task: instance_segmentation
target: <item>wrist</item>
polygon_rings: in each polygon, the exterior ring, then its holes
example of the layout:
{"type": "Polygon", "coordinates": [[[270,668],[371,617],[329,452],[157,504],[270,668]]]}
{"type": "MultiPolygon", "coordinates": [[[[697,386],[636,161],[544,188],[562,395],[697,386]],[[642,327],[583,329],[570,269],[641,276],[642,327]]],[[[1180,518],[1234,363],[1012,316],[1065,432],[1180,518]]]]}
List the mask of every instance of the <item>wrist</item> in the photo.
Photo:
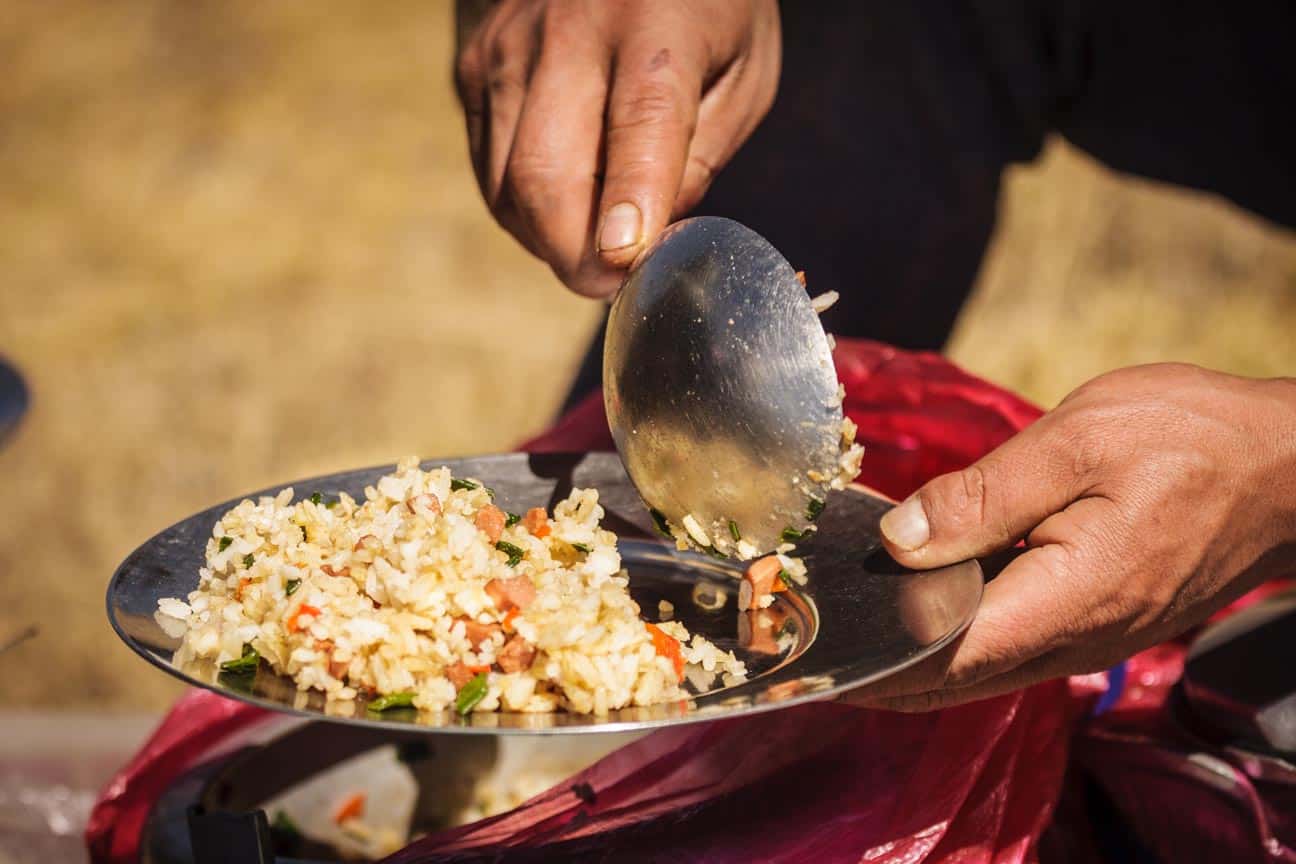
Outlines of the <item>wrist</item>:
{"type": "Polygon", "coordinates": [[[1269,454],[1268,464],[1270,468],[1269,479],[1265,484],[1271,488],[1267,494],[1273,502],[1276,512],[1279,543],[1296,543],[1296,378],[1274,378],[1262,382],[1273,412],[1266,412],[1265,452],[1269,454]]]}

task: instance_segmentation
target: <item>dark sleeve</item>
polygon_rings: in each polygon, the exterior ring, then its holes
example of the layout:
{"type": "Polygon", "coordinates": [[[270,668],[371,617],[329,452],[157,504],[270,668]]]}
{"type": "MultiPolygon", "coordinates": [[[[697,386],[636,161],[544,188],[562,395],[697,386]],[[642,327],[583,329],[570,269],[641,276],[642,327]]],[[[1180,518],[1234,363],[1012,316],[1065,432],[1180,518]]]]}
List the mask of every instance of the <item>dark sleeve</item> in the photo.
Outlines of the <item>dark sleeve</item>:
{"type": "MultiPolygon", "coordinates": [[[[1117,171],[1218,194],[1274,222],[1296,226],[1296,122],[1296,4],[1288,0],[1238,0],[1229,4],[1196,0],[1057,0],[1023,5],[983,0],[970,5],[968,24],[987,48],[985,69],[1004,108],[1003,119],[1018,142],[1034,141],[1043,131],[1052,130],[1117,171]]],[[[1032,152],[1019,146],[1013,158],[1032,152]]]]}

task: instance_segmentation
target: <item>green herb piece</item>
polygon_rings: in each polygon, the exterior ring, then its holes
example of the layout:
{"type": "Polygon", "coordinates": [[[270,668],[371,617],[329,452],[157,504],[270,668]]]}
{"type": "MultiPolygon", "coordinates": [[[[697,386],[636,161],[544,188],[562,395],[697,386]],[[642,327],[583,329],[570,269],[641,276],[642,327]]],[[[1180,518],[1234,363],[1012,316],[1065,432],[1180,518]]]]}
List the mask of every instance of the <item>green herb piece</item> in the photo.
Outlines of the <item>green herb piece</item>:
{"type": "Polygon", "coordinates": [[[727,556],[719,550],[713,546],[704,546],[706,547],[701,547],[703,552],[711,557],[721,560],[728,560],[728,556],[727,556]]]}
{"type": "Polygon", "coordinates": [[[330,497],[325,503],[325,508],[332,509],[340,503],[340,498],[336,497],[330,497]]]}
{"type": "Polygon", "coordinates": [[[741,533],[735,520],[729,520],[728,524],[729,532],[735,542],[739,542],[742,538],[741,533]]]}
{"type": "Polygon", "coordinates": [[[285,584],[285,588],[286,596],[291,596],[298,590],[302,583],[302,581],[299,577],[298,579],[290,579],[285,584]]]}
{"type": "Polygon", "coordinates": [[[220,538],[218,542],[218,552],[225,552],[233,542],[233,538],[228,536],[220,538]]]}
{"type": "Polygon", "coordinates": [[[249,644],[244,644],[242,654],[239,658],[222,663],[220,667],[224,672],[235,674],[247,674],[255,672],[260,661],[259,653],[249,644]]]}
{"type": "Polygon", "coordinates": [[[791,575],[785,568],[778,573],[778,577],[789,589],[795,586],[791,575]]]}
{"type": "Polygon", "coordinates": [[[366,711],[381,712],[394,708],[408,708],[413,706],[414,692],[406,691],[381,696],[369,702],[366,706],[366,711]]]}
{"type": "Polygon", "coordinates": [[[466,717],[485,697],[488,691],[487,674],[479,673],[462,687],[458,694],[455,704],[455,709],[458,714],[466,717]]]}
{"type": "Polygon", "coordinates": [[[650,509],[650,514],[657,531],[665,537],[670,538],[673,536],[670,531],[668,523],[665,516],[658,510],[654,509],[650,509]]]}
{"type": "Polygon", "coordinates": [[[525,555],[525,550],[517,546],[506,541],[501,540],[495,544],[496,548],[508,556],[508,566],[512,567],[517,565],[521,561],[525,555]]]}
{"type": "Polygon", "coordinates": [[[255,559],[253,555],[250,553],[243,557],[242,562],[245,568],[252,568],[255,559]]]}
{"type": "Polygon", "coordinates": [[[464,479],[455,478],[451,480],[450,487],[453,491],[474,490],[479,488],[479,484],[473,481],[464,479]]]}
{"type": "Polygon", "coordinates": [[[300,836],[300,831],[284,810],[280,810],[276,812],[275,817],[270,826],[272,830],[287,835],[294,837],[300,836]]]}
{"type": "Polygon", "coordinates": [[[801,541],[807,536],[807,532],[800,531],[791,526],[788,526],[783,529],[780,536],[784,542],[793,543],[801,541]]]}
{"type": "Polygon", "coordinates": [[[575,549],[587,554],[592,552],[592,547],[586,544],[582,543],[577,543],[575,542],[571,544],[575,549]]]}
{"type": "Polygon", "coordinates": [[[505,527],[511,527],[519,523],[522,517],[520,515],[513,513],[507,513],[505,527]]]}
{"type": "Polygon", "coordinates": [[[491,487],[488,486],[483,488],[487,493],[490,498],[493,499],[496,497],[496,491],[491,487]]]}
{"type": "Polygon", "coordinates": [[[309,496],[309,500],[315,505],[319,505],[323,502],[323,497],[320,492],[316,491],[309,496]]]}
{"type": "Polygon", "coordinates": [[[808,521],[814,522],[822,513],[826,505],[826,501],[811,497],[807,503],[806,514],[808,521]]]}

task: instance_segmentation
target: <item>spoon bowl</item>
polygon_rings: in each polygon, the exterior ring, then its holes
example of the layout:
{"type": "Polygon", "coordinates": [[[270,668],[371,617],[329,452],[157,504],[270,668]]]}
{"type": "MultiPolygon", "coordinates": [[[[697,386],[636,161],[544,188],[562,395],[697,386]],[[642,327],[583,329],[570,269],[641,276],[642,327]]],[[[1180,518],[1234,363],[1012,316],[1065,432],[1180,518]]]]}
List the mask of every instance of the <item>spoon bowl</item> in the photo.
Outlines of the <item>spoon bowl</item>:
{"type": "Polygon", "coordinates": [[[740,537],[764,554],[812,522],[840,466],[843,413],[829,342],[805,288],[791,266],[767,240],[734,220],[701,216],[673,224],[646,251],[628,275],[609,313],[604,354],[604,392],[608,422],[626,471],[648,506],[674,525],[683,525],[686,515],[723,550],[740,537]]]}

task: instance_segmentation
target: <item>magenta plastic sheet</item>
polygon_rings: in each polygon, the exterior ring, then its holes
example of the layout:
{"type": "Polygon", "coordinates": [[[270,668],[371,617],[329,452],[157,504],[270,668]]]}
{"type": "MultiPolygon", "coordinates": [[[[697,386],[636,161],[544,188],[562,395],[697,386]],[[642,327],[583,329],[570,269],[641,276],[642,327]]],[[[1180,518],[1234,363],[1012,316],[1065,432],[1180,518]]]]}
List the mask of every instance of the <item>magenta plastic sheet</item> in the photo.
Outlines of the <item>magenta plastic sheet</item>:
{"type": "MultiPolygon", "coordinates": [[[[479,857],[536,860],[548,850],[620,861],[653,860],[727,862],[865,861],[886,864],[937,862],[1008,864],[1038,860],[1043,849],[1050,860],[1097,861],[1077,796],[1063,796],[1064,778],[1085,772],[1099,780],[1154,849],[1195,855],[1164,860],[1255,860],[1247,854],[1263,848],[1269,860],[1291,861],[1291,806],[1273,805],[1241,776],[1242,796],[1227,799],[1189,782],[1169,786],[1148,764],[1155,747],[1172,747],[1173,735],[1162,717],[1166,694],[1182,669],[1182,647],[1169,644],[1137,656],[1127,665],[1127,685],[1112,710],[1091,721],[1088,712],[1106,687],[1105,674],[1054,682],[1003,697],[924,715],[900,715],[828,703],[660,731],[616,751],[567,782],[500,816],[419,840],[388,860],[389,864],[412,864],[479,857]]],[[[899,498],[939,473],[964,467],[1039,416],[1037,407],[959,370],[937,355],[909,353],[874,343],[841,340],[835,358],[846,393],[845,407],[867,449],[860,482],[899,498]]],[[[264,717],[263,711],[196,691],[178,702],[153,739],[106,789],[92,816],[86,839],[96,862],[133,862],[148,807],[168,782],[228,736],[264,717]]],[[[522,450],[540,451],[612,449],[600,396],[592,396],[522,450]]]]}

